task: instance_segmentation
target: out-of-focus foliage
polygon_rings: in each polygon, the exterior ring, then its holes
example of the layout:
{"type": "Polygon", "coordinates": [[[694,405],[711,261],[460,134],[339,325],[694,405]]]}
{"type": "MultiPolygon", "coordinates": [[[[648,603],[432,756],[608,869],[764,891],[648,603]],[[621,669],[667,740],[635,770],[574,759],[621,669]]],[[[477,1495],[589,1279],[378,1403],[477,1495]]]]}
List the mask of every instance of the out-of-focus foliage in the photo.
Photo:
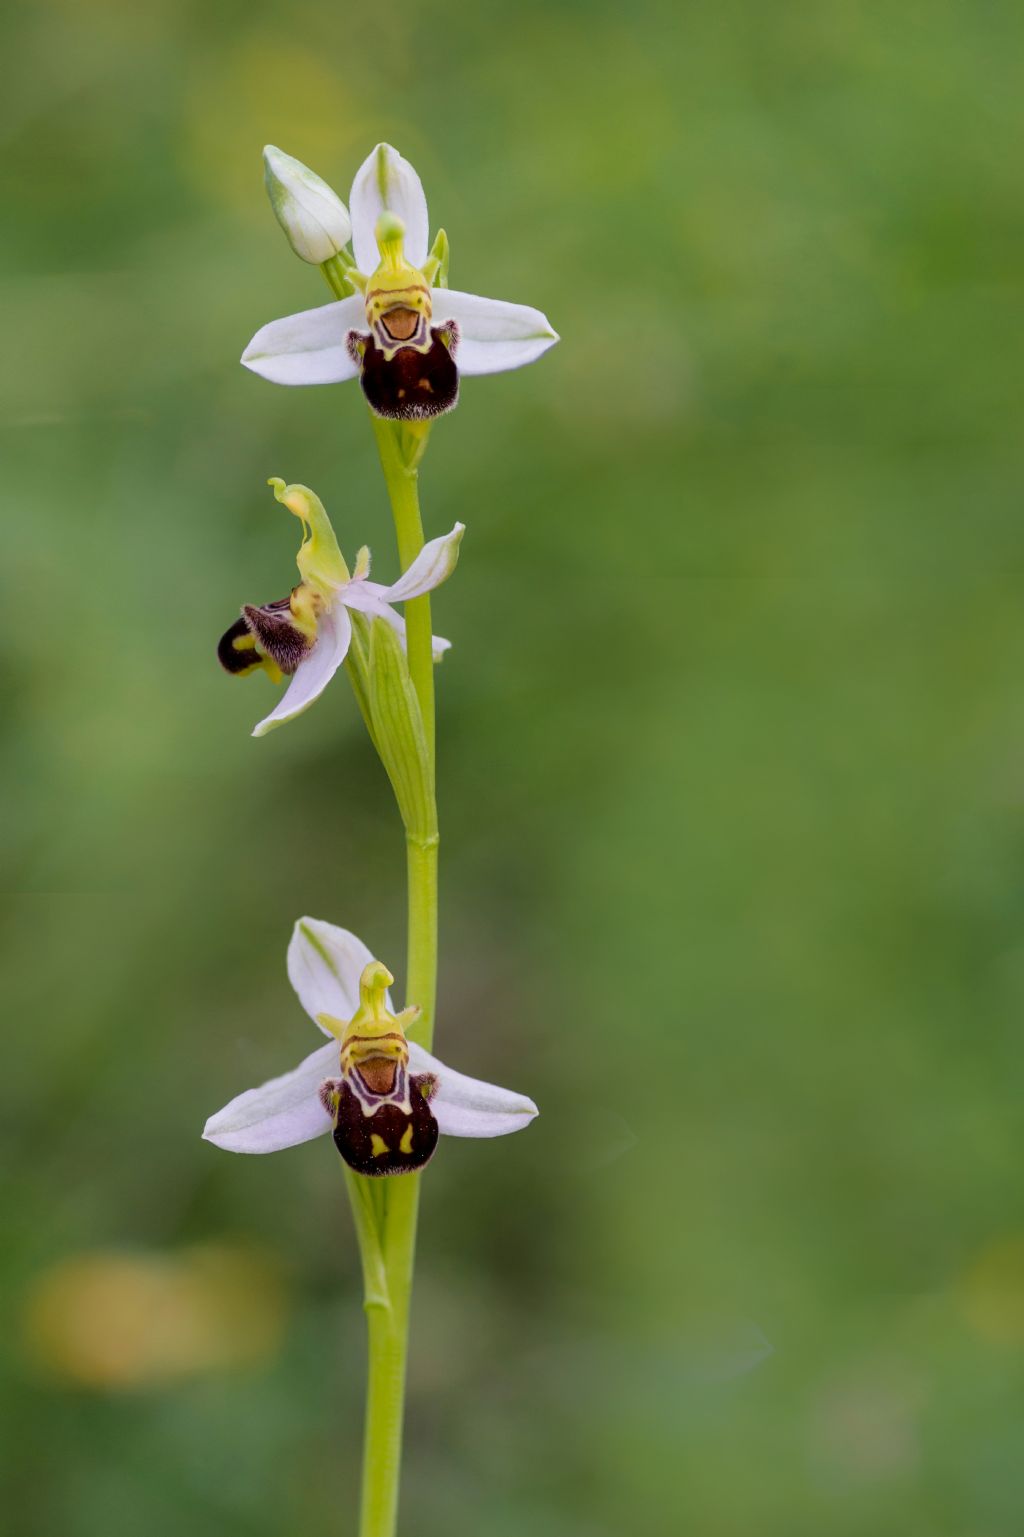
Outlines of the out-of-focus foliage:
{"type": "Polygon", "coordinates": [[[466,383],[457,415],[436,427],[423,478],[429,532],[467,522],[462,565],[436,601],[437,628],[456,643],[438,676],[443,879],[440,1051],[467,1069],[535,1095],[542,1118],[508,1143],[446,1143],[426,1180],[410,1397],[405,1529],[422,1537],[1017,1537],[1024,1505],[1024,1216],[1020,1196],[1024,1035],[1021,275],[1019,5],[993,3],[551,4],[357,8],[295,0],[239,5],[42,0],[5,9],[0,389],[3,476],[2,655],[3,1076],[4,1508],[18,1537],[256,1537],[353,1531],[363,1353],[358,1272],[340,1172],[329,1143],[262,1160],[233,1158],[199,1142],[203,1118],[238,1089],[291,1065],[310,1040],[282,967],[291,921],[305,911],[354,927],[400,975],[404,940],[402,840],[386,783],[344,687],[294,726],[251,742],[271,685],[223,677],[212,649],[242,601],[278,598],[292,583],[295,529],[264,487],[274,473],[322,492],[349,553],[368,540],[383,580],[398,569],[372,440],[356,388],[284,391],[246,374],[234,360],[259,324],[329,297],[284,242],[263,197],[260,147],[275,141],[345,192],[354,169],[379,137],[412,158],[453,244],[453,285],[540,305],[564,339],[535,369],[466,383]]]}

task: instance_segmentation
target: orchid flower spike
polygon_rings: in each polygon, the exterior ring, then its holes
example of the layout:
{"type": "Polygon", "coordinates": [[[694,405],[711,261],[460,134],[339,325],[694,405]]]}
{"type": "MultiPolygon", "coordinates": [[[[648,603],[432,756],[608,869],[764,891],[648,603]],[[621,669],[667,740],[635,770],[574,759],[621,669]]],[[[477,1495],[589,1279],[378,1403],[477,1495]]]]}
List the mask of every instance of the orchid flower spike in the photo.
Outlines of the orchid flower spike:
{"type": "Polygon", "coordinates": [[[396,1175],[422,1167],[433,1155],[439,1134],[476,1138],[500,1136],[524,1128],[538,1112],[535,1103],[525,1096],[452,1071],[405,1034],[420,1012],[414,1007],[395,1015],[388,990],[393,976],[353,933],[308,916],[296,923],[287,953],[288,976],[306,1012],[330,1039],[289,1073],[239,1095],[207,1121],[202,1137],[225,1149],[245,1153],[268,1153],[330,1133],[348,1165],[364,1175],[396,1175]]]}
{"type": "MultiPolygon", "coordinates": [[[[296,559],[301,580],[288,597],[259,606],[245,605],[238,620],[225,632],[218,645],[218,659],[228,672],[242,677],[262,668],[276,683],[287,675],[292,681],[274,710],[256,726],[252,735],[259,736],[304,712],[317,698],[347,656],[353,630],[349,610],[386,620],[405,642],[405,622],[391,605],[423,595],[443,582],[455,568],[464,526],[457,522],[448,534],[428,542],[400,579],[389,587],[369,580],[370,554],[365,546],[359,552],[351,575],[340,550],[331,523],[319,498],[305,485],[286,485],[278,476],[269,479],[276,498],[303,523],[303,539],[296,559]]],[[[438,661],[451,643],[433,636],[433,660],[438,661]]]]}
{"type": "Polygon", "coordinates": [[[419,175],[389,144],[379,144],[356,174],[349,199],[355,266],[345,266],[345,278],[359,291],[339,301],[267,324],[253,338],[240,360],[247,368],[274,382],[289,385],[327,384],[359,377],[369,405],[380,417],[424,421],[453,408],[457,401],[460,375],[486,374],[517,368],[537,359],[560,338],[539,310],[447,288],[448,240],[441,230],[428,252],[429,226],[427,205],[419,175]]]}

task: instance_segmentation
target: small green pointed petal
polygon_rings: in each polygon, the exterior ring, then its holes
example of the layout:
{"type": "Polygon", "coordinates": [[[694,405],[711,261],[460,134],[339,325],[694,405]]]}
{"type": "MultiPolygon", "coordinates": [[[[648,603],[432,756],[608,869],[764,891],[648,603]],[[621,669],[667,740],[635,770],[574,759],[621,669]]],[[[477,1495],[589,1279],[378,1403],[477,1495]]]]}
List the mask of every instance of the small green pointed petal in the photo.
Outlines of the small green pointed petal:
{"type": "Polygon", "coordinates": [[[430,253],[422,269],[425,277],[432,287],[447,288],[450,262],[450,254],[448,238],[445,230],[441,229],[437,233],[430,253]]]}

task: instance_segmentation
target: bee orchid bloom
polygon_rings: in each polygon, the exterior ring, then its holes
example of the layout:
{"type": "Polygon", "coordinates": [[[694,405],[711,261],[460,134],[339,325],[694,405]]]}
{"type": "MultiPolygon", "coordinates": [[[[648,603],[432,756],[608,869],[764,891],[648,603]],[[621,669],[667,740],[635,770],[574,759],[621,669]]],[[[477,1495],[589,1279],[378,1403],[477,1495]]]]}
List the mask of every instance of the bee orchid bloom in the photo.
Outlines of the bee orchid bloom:
{"type": "Polygon", "coordinates": [[[296,922],[287,956],[288,976],[306,1012],[330,1039],[289,1073],[239,1095],[207,1121],[203,1134],[205,1140],[236,1153],[269,1153],[330,1133],[347,1164],[366,1175],[401,1174],[423,1166],[431,1158],[440,1134],[474,1138],[501,1136],[526,1127],[537,1113],[536,1104],[524,1096],[453,1071],[404,1034],[420,1012],[414,1007],[395,1016],[388,991],[392,976],[353,933],[308,916],[296,922]]]}
{"type": "Polygon", "coordinates": [[[247,368],[274,382],[289,385],[328,384],[359,377],[370,406],[379,416],[402,420],[426,420],[455,407],[460,375],[486,374],[517,368],[538,358],[559,339],[543,313],[530,307],[461,292],[447,288],[448,242],[442,230],[430,250],[427,203],[418,174],[390,145],[380,144],[356,174],[349,200],[355,265],[345,267],[345,278],[360,291],[333,303],[269,323],[255,335],[240,360],[247,368]]]}
{"type": "MultiPolygon", "coordinates": [[[[400,579],[389,587],[369,580],[370,554],[363,546],[350,575],[326,511],[309,487],[286,484],[276,476],[269,481],[278,500],[303,522],[303,540],[296,559],[301,580],[288,597],[259,606],[244,605],[240,618],[223,634],[218,646],[218,657],[225,670],[240,677],[262,669],[277,683],[286,675],[292,681],[274,710],[255,727],[253,736],[260,736],[305,711],[323,690],[346,657],[353,633],[349,610],[385,619],[405,641],[405,622],[391,605],[423,595],[443,582],[455,568],[464,525],[457,522],[448,534],[428,542],[400,579]]],[[[451,643],[435,635],[433,642],[434,661],[439,660],[451,643]]]]}

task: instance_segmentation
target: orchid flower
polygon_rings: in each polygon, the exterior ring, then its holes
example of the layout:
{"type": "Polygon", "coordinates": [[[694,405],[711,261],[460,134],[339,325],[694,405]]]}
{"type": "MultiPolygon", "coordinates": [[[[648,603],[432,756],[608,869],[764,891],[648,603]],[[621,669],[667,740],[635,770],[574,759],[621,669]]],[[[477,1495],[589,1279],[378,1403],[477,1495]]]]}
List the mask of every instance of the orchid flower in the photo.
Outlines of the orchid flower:
{"type": "MultiPolygon", "coordinates": [[[[323,504],[308,487],[286,484],[276,476],[269,481],[278,500],[303,522],[303,540],[296,559],[301,580],[287,598],[259,606],[244,605],[240,618],[221,636],[217,657],[228,672],[242,677],[262,668],[276,682],[289,675],[291,683],[273,711],[254,728],[253,736],[260,736],[305,711],[320,694],[346,657],[353,633],[349,610],[386,620],[405,641],[405,622],[391,604],[415,598],[440,585],[455,568],[464,525],[457,522],[448,534],[428,542],[398,581],[388,587],[369,580],[370,552],[363,546],[350,575],[323,504]]],[[[451,643],[435,635],[432,642],[434,661],[439,660],[451,643]]]]}
{"type": "Polygon", "coordinates": [[[335,236],[330,242],[322,232],[320,204],[315,221],[303,211],[309,200],[309,178],[328,194],[319,177],[271,146],[265,152],[274,209],[298,254],[333,249],[350,213],[355,264],[340,254],[345,287],[359,290],[333,303],[267,324],[253,338],[240,360],[247,368],[274,382],[288,385],[327,384],[359,377],[369,405],[379,416],[403,420],[425,420],[452,409],[457,401],[460,374],[486,374],[517,368],[538,358],[559,339],[542,312],[530,307],[448,289],[448,241],[440,230],[430,251],[427,205],[419,175],[389,144],[379,144],[358,171],[351,190],[349,211],[332,193],[330,220],[335,236]],[[291,191],[280,191],[283,177],[291,191]]]}
{"type": "Polygon", "coordinates": [[[365,1175],[401,1174],[423,1166],[433,1154],[439,1134],[476,1138],[500,1136],[524,1128],[537,1113],[537,1106],[525,1096],[457,1073],[405,1036],[420,1011],[413,1007],[394,1014],[388,989],[394,978],[354,933],[307,916],[296,923],[286,956],[289,979],[307,1013],[330,1039],[289,1073],[239,1095],[207,1121],[202,1137],[232,1152],[268,1153],[330,1133],[348,1165],[365,1175]]]}

